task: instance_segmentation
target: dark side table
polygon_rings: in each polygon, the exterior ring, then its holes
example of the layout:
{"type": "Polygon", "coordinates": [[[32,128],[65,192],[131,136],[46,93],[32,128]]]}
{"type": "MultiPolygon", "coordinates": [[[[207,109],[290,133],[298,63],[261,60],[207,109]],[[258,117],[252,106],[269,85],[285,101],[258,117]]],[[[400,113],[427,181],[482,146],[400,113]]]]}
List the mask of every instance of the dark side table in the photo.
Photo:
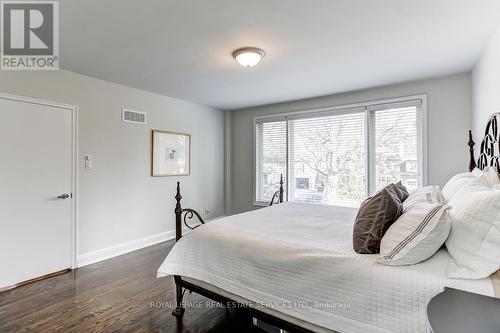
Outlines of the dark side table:
{"type": "Polygon", "coordinates": [[[432,298],[427,307],[427,317],[432,330],[435,333],[500,333],[500,299],[467,292],[450,288],[446,288],[443,292],[432,298]]]}

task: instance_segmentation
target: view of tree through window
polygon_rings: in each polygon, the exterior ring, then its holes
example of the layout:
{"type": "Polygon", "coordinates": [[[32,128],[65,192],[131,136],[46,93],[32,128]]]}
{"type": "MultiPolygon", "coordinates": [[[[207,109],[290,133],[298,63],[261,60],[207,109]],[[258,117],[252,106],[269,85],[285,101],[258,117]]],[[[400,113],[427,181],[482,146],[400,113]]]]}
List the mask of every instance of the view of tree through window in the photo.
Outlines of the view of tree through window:
{"type": "Polygon", "coordinates": [[[288,121],[289,145],[289,200],[333,204],[345,206],[356,205],[366,197],[365,168],[365,130],[364,111],[356,113],[304,119],[292,120],[288,121]]]}
{"type": "Polygon", "coordinates": [[[395,105],[367,106],[343,111],[320,114],[304,114],[285,116],[270,121],[262,120],[256,123],[255,132],[256,148],[255,155],[256,189],[255,198],[256,202],[269,202],[274,192],[278,190],[280,173],[286,178],[285,193],[287,200],[356,207],[369,195],[391,183],[401,181],[411,193],[421,184],[421,162],[419,154],[419,135],[418,114],[420,105],[416,100],[395,105]]]}

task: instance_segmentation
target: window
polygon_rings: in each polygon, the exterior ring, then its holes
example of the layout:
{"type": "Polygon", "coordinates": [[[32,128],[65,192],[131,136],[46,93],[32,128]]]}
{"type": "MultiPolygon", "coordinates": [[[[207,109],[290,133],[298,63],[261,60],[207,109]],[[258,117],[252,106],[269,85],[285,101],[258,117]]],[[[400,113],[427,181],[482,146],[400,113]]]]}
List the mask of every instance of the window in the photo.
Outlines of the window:
{"type": "Polygon", "coordinates": [[[271,117],[260,117],[255,119],[255,204],[264,204],[269,202],[273,194],[278,188],[280,173],[286,178],[285,197],[290,201],[299,201],[356,207],[368,196],[390,183],[400,181],[411,191],[423,185],[424,157],[423,151],[424,141],[423,121],[425,113],[425,95],[412,98],[373,102],[360,105],[285,114],[271,117]]]}
{"type": "Polygon", "coordinates": [[[271,121],[257,124],[255,133],[256,147],[256,197],[256,202],[269,202],[272,196],[277,189],[280,179],[280,174],[286,175],[286,170],[287,166],[286,159],[287,152],[286,137],[286,121],[271,121]]]}
{"type": "Polygon", "coordinates": [[[374,189],[378,190],[391,183],[397,182],[401,180],[404,186],[409,187],[409,184],[417,184],[418,174],[418,145],[417,106],[405,107],[384,108],[372,111],[370,114],[372,120],[375,133],[374,144],[375,147],[374,152],[375,163],[371,164],[375,182],[374,189]]]}

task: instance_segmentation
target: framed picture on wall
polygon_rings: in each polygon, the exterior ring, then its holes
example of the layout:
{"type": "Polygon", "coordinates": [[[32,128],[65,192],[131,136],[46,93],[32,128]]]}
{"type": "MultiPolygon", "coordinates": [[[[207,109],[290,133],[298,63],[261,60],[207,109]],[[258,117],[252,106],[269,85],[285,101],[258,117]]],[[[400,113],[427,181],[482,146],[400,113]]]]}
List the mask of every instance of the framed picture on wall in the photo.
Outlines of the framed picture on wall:
{"type": "Polygon", "coordinates": [[[190,175],[190,162],[191,134],[172,132],[168,131],[152,130],[152,177],[190,175]]]}

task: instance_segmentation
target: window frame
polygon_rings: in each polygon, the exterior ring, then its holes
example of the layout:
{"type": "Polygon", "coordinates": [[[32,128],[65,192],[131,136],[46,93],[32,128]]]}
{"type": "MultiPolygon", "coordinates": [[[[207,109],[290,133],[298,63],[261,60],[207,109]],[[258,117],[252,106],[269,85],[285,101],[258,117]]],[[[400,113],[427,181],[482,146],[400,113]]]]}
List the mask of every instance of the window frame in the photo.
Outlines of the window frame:
{"type": "MultiPolygon", "coordinates": [[[[363,102],[292,111],[253,117],[252,134],[252,144],[253,156],[252,165],[253,197],[252,201],[254,206],[268,206],[269,202],[256,201],[257,187],[257,163],[256,127],[258,123],[287,120],[291,119],[319,117],[329,115],[339,115],[348,113],[361,111],[365,113],[365,124],[366,154],[365,161],[367,164],[365,169],[366,185],[366,193],[369,195],[373,194],[373,186],[371,178],[370,170],[373,163],[374,151],[373,131],[375,127],[371,123],[372,114],[385,105],[395,108],[404,106],[405,104],[420,100],[422,104],[417,109],[417,153],[418,167],[420,171],[418,177],[422,186],[427,186],[428,180],[428,150],[427,127],[427,112],[428,106],[427,101],[428,97],[427,94],[413,95],[393,98],[374,100],[363,102]]],[[[286,201],[288,201],[289,187],[289,156],[288,123],[286,129],[286,175],[284,175],[285,192],[284,195],[286,201]]],[[[278,190],[279,183],[275,186],[278,190]]]]}

